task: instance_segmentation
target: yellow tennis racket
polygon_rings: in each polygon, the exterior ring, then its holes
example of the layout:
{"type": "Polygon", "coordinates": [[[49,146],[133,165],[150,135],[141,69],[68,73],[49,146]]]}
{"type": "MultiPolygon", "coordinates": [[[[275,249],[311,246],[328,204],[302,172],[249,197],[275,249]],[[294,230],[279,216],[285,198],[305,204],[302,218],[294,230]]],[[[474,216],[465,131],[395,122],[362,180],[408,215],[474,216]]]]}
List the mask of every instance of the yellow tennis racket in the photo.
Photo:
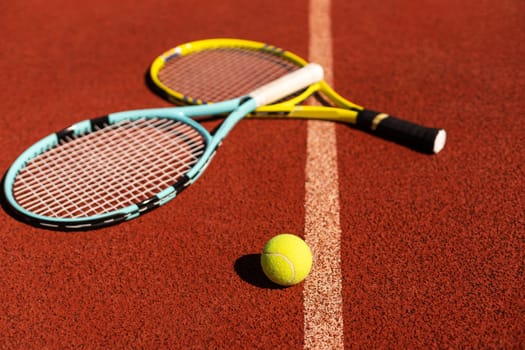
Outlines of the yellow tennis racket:
{"type": "MultiPolygon", "coordinates": [[[[214,103],[244,95],[258,86],[271,81],[287,72],[292,72],[305,66],[309,63],[297,55],[274,46],[259,42],[236,39],[208,39],[183,44],[169,50],[155,59],[150,68],[148,80],[152,88],[163,97],[176,104],[196,105],[214,103]]],[[[259,117],[316,119],[348,123],[359,129],[426,153],[437,153],[442,150],[446,142],[446,132],[442,129],[425,127],[387,114],[364,108],[342,97],[323,80],[312,84],[307,88],[274,104],[258,107],[252,116],[259,117]],[[300,105],[313,94],[323,99],[329,106],[300,105]]]]}

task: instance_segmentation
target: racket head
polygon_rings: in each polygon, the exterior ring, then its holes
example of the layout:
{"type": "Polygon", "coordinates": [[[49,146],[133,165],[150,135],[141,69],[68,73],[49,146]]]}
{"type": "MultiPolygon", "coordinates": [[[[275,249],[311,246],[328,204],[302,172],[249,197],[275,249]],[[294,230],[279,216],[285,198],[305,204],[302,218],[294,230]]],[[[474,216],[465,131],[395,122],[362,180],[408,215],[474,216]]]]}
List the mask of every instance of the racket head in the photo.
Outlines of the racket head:
{"type": "Polygon", "coordinates": [[[22,220],[37,226],[62,230],[82,230],[111,225],[134,218],[168,202],[195,180],[200,174],[211,157],[209,147],[212,138],[209,132],[186,114],[184,108],[165,108],[122,112],[80,122],[44,138],[37,142],[18,157],[7,172],[4,179],[4,194],[10,209],[22,220]]]}
{"type": "MultiPolygon", "coordinates": [[[[154,60],[150,67],[148,79],[151,87],[163,97],[173,103],[180,105],[196,105],[207,104],[239,97],[245,95],[257,87],[297,70],[307,65],[307,61],[295,54],[277,47],[260,42],[240,39],[219,38],[202,40],[182,44],[165,52],[154,60]]],[[[277,102],[279,104],[287,103],[295,105],[303,101],[320,89],[324,82],[320,81],[308,87],[277,102]]],[[[268,107],[258,108],[262,110],[268,107]]]]}

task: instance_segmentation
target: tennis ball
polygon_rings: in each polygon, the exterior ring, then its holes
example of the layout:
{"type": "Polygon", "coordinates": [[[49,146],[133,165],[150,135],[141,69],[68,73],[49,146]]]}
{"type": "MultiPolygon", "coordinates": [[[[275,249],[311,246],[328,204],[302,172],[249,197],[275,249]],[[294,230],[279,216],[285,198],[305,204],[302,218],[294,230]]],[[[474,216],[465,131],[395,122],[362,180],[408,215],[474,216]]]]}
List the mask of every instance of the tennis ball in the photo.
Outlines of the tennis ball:
{"type": "Polygon", "coordinates": [[[303,239],[295,235],[285,233],[272,237],[266,244],[261,255],[261,262],[262,268],[266,276],[274,283],[284,286],[291,286],[299,283],[305,279],[311,270],[312,264],[312,254],[310,249],[303,239]]]}

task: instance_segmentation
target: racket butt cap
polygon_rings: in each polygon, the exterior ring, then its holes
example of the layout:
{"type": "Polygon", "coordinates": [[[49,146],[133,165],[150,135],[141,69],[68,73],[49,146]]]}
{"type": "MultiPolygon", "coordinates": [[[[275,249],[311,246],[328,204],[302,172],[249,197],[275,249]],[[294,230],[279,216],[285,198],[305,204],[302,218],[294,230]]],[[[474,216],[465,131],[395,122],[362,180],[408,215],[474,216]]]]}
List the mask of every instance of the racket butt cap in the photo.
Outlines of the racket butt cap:
{"type": "Polygon", "coordinates": [[[446,143],[447,135],[446,131],[444,129],[440,129],[437,134],[434,141],[433,152],[435,154],[439,153],[444,147],[446,143]]]}

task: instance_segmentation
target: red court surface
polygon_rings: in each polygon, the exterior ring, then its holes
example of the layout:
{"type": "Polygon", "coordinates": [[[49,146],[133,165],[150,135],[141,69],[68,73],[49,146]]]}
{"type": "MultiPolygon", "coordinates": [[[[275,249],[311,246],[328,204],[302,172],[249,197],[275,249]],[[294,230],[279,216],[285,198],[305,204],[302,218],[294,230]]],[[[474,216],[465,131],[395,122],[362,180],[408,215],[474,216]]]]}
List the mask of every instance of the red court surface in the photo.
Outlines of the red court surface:
{"type": "MultiPolygon", "coordinates": [[[[444,127],[449,134],[444,151],[431,157],[337,123],[336,127],[341,239],[335,243],[340,249],[342,331],[335,343],[341,348],[390,349],[469,348],[523,348],[525,344],[525,203],[524,196],[525,88],[525,3],[521,0],[478,1],[426,0],[331,0],[334,87],[344,96],[373,109],[384,110],[426,125],[444,127]]],[[[242,121],[226,140],[204,175],[175,201],[136,220],[108,228],[84,232],[58,232],[28,226],[0,209],[0,349],[61,349],[304,348],[313,331],[323,329],[323,318],[306,325],[305,295],[312,292],[303,285],[277,289],[264,278],[257,257],[267,239],[283,231],[305,235],[305,195],[308,122],[296,120],[251,120],[242,121]]],[[[3,176],[18,155],[37,140],[72,123],[116,111],[169,105],[147,88],[143,77],[151,61],[162,52],[180,43],[212,37],[234,37],[268,42],[308,57],[310,39],[308,1],[157,1],[94,0],[87,2],[58,0],[42,1],[19,0],[0,3],[0,111],[0,168],[3,176]]],[[[310,280],[321,292],[325,286],[310,280]]]]}

